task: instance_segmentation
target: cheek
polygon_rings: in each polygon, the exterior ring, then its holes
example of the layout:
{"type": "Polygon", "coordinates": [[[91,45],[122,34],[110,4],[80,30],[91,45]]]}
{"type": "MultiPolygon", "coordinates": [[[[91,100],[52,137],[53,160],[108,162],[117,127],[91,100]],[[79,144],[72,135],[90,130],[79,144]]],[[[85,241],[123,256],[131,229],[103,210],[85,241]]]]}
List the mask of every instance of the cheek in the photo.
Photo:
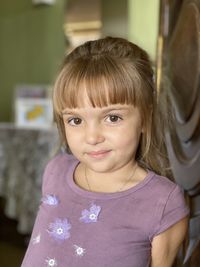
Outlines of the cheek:
{"type": "Polygon", "coordinates": [[[77,152],[82,148],[82,144],[84,143],[83,137],[81,133],[81,131],[77,131],[72,129],[65,129],[65,134],[68,145],[73,153],[74,150],[74,152],[77,151],[77,152]]]}
{"type": "Polygon", "coordinates": [[[106,139],[106,143],[110,145],[115,149],[126,150],[131,147],[133,146],[134,137],[133,139],[131,136],[127,136],[127,134],[123,132],[122,134],[121,131],[115,130],[117,131],[108,133],[105,139],[106,139]]]}
{"type": "Polygon", "coordinates": [[[141,127],[139,127],[131,129],[127,127],[123,129],[118,129],[107,134],[112,141],[113,139],[115,143],[118,143],[122,145],[127,145],[134,144],[139,142],[142,131],[141,127]]]}
{"type": "Polygon", "coordinates": [[[128,136],[124,134],[122,138],[122,141],[120,142],[120,146],[125,148],[129,150],[135,149],[138,145],[139,143],[140,137],[141,136],[137,135],[128,136]]]}
{"type": "Polygon", "coordinates": [[[76,139],[77,139],[76,134],[72,133],[69,129],[65,128],[65,133],[66,139],[68,143],[69,146],[70,144],[73,145],[74,144],[76,139]]]}

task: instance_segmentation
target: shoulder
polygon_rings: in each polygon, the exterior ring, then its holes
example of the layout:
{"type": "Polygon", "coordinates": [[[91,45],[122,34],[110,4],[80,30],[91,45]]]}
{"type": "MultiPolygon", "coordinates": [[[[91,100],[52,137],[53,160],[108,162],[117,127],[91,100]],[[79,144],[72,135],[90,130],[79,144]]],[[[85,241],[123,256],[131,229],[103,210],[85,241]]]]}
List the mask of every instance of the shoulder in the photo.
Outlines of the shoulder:
{"type": "Polygon", "coordinates": [[[66,153],[59,153],[53,158],[49,161],[45,169],[45,173],[51,173],[56,171],[59,170],[61,171],[66,169],[69,165],[71,163],[75,161],[77,161],[74,156],[66,153]]]}
{"type": "Polygon", "coordinates": [[[165,177],[154,174],[153,178],[151,180],[151,190],[155,205],[156,209],[154,219],[154,227],[153,236],[157,235],[164,231],[188,215],[189,211],[184,198],[184,193],[180,186],[174,182],[165,177]]]}
{"type": "Polygon", "coordinates": [[[78,160],[72,155],[65,153],[60,153],[50,160],[46,166],[43,177],[42,189],[43,193],[50,187],[53,187],[58,185],[58,184],[63,182],[66,178],[68,171],[70,171],[71,166],[77,162],[78,160]]]}
{"type": "Polygon", "coordinates": [[[169,178],[162,176],[159,175],[153,172],[150,172],[152,179],[149,181],[148,186],[151,187],[151,192],[157,196],[161,196],[162,198],[167,197],[175,191],[180,191],[182,195],[182,190],[175,182],[170,180],[169,178]]]}
{"type": "Polygon", "coordinates": [[[152,171],[150,171],[151,175],[152,173],[153,179],[152,178],[153,182],[159,186],[163,187],[172,188],[177,185],[176,184],[176,183],[168,178],[164,176],[159,175],[152,171]]]}
{"type": "Polygon", "coordinates": [[[177,184],[166,177],[158,175],[154,173],[153,172],[153,177],[151,180],[150,184],[149,184],[151,188],[151,195],[154,196],[156,201],[160,208],[166,211],[166,210],[171,208],[172,207],[176,207],[180,206],[185,207],[185,203],[184,192],[182,188],[177,184]]]}

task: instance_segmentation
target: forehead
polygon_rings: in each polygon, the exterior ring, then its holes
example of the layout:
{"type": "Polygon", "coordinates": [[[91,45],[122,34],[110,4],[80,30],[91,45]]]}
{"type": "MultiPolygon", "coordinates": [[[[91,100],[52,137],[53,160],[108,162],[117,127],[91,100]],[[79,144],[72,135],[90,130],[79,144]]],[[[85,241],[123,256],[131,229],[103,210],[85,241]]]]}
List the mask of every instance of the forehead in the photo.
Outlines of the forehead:
{"type": "Polygon", "coordinates": [[[86,88],[84,87],[83,89],[78,91],[77,94],[77,108],[93,107],[93,106],[87,92],[86,88]]]}

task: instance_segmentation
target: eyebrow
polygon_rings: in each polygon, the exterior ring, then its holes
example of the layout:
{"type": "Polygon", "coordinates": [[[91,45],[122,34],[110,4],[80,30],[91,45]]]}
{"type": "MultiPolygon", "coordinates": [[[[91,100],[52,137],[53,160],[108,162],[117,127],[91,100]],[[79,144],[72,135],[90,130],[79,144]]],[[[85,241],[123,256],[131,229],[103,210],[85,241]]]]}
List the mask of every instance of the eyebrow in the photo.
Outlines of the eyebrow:
{"type": "MultiPolygon", "coordinates": [[[[105,113],[113,111],[119,111],[128,110],[128,107],[118,107],[114,108],[114,107],[112,108],[106,108],[102,110],[102,113],[105,113]]],[[[63,110],[65,111],[62,111],[62,115],[71,115],[79,113],[78,109],[76,112],[76,110],[72,111],[68,110],[70,111],[66,110],[63,110]]]]}

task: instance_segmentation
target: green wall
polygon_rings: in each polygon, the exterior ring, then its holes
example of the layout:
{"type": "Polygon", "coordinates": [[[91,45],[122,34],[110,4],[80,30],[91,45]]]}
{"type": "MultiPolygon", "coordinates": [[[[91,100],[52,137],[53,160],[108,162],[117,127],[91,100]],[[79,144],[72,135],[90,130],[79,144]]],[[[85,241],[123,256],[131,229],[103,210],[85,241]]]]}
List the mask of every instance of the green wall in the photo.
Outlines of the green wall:
{"type": "MultiPolygon", "coordinates": [[[[55,6],[36,6],[32,5],[31,0],[0,0],[0,121],[10,121],[12,117],[13,90],[16,84],[28,83],[33,84],[48,84],[53,82],[58,67],[63,57],[65,47],[65,43],[63,30],[64,12],[64,6],[67,0],[57,0],[55,6]]],[[[103,35],[111,35],[125,37],[141,46],[150,53],[152,60],[156,60],[156,53],[159,12],[159,0],[102,0],[102,7],[103,35]]]]}
{"type": "Polygon", "coordinates": [[[160,0],[129,0],[128,3],[128,13],[129,20],[128,33],[129,39],[142,47],[150,54],[152,60],[154,61],[156,58],[157,36],[158,36],[159,14],[159,6],[160,0]]]}
{"type": "Polygon", "coordinates": [[[150,55],[151,58],[154,62],[156,59],[157,41],[159,22],[159,6],[160,0],[102,0],[102,20],[103,24],[102,31],[102,35],[104,36],[108,35],[124,37],[144,48],[150,55]]]}
{"type": "Polygon", "coordinates": [[[63,30],[64,12],[64,0],[57,0],[55,5],[51,6],[40,5],[38,6],[34,6],[31,0],[19,0],[15,1],[11,0],[1,0],[0,3],[0,121],[10,121],[12,117],[13,91],[16,84],[28,83],[31,84],[50,84],[54,80],[57,69],[63,57],[65,47],[63,30]]]}

